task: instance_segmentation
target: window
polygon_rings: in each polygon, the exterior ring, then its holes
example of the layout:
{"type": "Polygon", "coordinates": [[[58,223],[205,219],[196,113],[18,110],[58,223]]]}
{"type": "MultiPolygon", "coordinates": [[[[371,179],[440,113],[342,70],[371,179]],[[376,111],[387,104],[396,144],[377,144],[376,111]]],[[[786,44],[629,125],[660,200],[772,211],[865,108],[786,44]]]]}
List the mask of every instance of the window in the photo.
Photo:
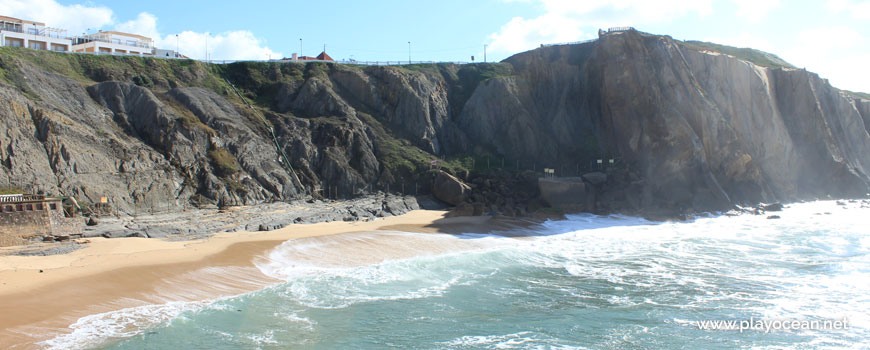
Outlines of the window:
{"type": "Polygon", "coordinates": [[[7,39],[5,43],[5,46],[14,47],[22,47],[23,42],[24,41],[7,39]]]}
{"type": "Polygon", "coordinates": [[[35,28],[28,28],[28,34],[35,35],[39,35],[39,30],[35,28]]]}
{"type": "Polygon", "coordinates": [[[39,203],[36,206],[36,210],[38,211],[42,211],[44,209],[43,204],[39,203]]]}
{"type": "Polygon", "coordinates": [[[50,210],[57,210],[57,205],[54,203],[50,203],[49,206],[50,210]]]}
{"type": "Polygon", "coordinates": [[[5,205],[5,210],[3,211],[10,212],[14,211],[12,206],[11,205],[7,205],[6,207],[5,205]]]}
{"type": "Polygon", "coordinates": [[[112,39],[111,42],[117,44],[121,44],[121,40],[119,39],[112,39]]]}
{"type": "Polygon", "coordinates": [[[28,211],[32,211],[33,209],[33,205],[31,204],[27,204],[26,206],[26,210],[28,211]]]}
{"type": "Polygon", "coordinates": [[[30,42],[29,45],[30,49],[41,50],[43,49],[43,44],[39,42],[30,42]]]}
{"type": "Polygon", "coordinates": [[[131,46],[137,46],[138,44],[138,42],[134,40],[127,40],[126,43],[126,45],[131,46]]]}

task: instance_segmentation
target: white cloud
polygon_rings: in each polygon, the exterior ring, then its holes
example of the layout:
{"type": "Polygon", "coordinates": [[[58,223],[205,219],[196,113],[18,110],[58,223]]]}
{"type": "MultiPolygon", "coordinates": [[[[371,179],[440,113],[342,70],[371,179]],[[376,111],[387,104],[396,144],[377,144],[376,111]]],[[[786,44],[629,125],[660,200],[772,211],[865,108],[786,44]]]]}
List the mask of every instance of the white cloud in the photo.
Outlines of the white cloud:
{"type": "Polygon", "coordinates": [[[832,85],[843,89],[861,91],[868,91],[867,83],[870,79],[870,70],[860,68],[870,61],[870,52],[865,48],[868,47],[867,39],[854,29],[841,26],[825,27],[803,30],[798,35],[798,41],[795,46],[783,52],[783,58],[798,67],[804,67],[830,80],[832,85]]]}
{"type": "Polygon", "coordinates": [[[248,31],[231,31],[217,34],[186,31],[179,33],[177,39],[175,34],[161,35],[157,28],[157,17],[144,11],[138,15],[136,19],[116,25],[115,29],[120,31],[134,33],[150,37],[154,40],[155,46],[161,48],[175,50],[177,45],[182,54],[193,58],[206,59],[206,44],[208,48],[208,52],[211,59],[224,60],[260,60],[281,58],[283,54],[271,50],[266,46],[252,33],[248,31]]]}
{"type": "MultiPolygon", "coordinates": [[[[206,58],[206,44],[208,48],[209,56],[212,60],[261,60],[282,58],[282,54],[271,50],[249,31],[234,31],[226,32],[216,35],[186,31],[178,34],[178,43],[182,54],[195,58],[206,58]]],[[[157,41],[159,46],[169,49],[175,49],[176,41],[176,35],[168,35],[157,41]]]]}
{"type": "Polygon", "coordinates": [[[870,0],[827,0],[827,7],[832,13],[848,12],[854,19],[861,19],[870,20],[870,0]]]}
{"type": "Polygon", "coordinates": [[[702,41],[704,41],[726,45],[742,48],[751,48],[763,51],[774,53],[775,49],[773,45],[768,41],[747,32],[743,32],[736,36],[707,38],[702,41]]]}
{"type": "Polygon", "coordinates": [[[489,47],[492,52],[506,52],[513,53],[527,50],[543,43],[550,43],[576,41],[584,37],[583,32],[579,29],[582,25],[577,21],[565,17],[547,14],[543,16],[527,20],[517,16],[501,27],[500,31],[490,36],[492,43],[489,47]]]}
{"type": "Polygon", "coordinates": [[[733,0],[731,1],[737,5],[737,16],[741,17],[753,22],[758,22],[773,10],[780,6],[780,0],[733,0]]]}
{"type": "Polygon", "coordinates": [[[499,31],[489,36],[492,51],[498,53],[513,53],[534,48],[543,43],[574,41],[592,38],[595,28],[603,28],[628,25],[639,26],[667,21],[692,14],[704,17],[712,12],[712,0],[700,0],[688,2],[676,0],[647,1],[637,0],[586,1],[568,0],[531,0],[540,3],[545,11],[543,15],[533,18],[516,17],[501,27],[499,31]]]}
{"type": "MultiPolygon", "coordinates": [[[[158,19],[155,15],[145,12],[140,13],[135,19],[119,23],[111,9],[104,7],[78,4],[72,5],[62,5],[53,0],[0,0],[0,14],[40,22],[45,22],[47,26],[66,29],[69,36],[79,35],[86,31],[107,30],[111,29],[151,37],[156,47],[175,50],[177,37],[173,34],[163,35],[158,28],[158,19]]],[[[206,57],[206,40],[208,43],[208,50],[210,58],[221,60],[262,60],[282,57],[281,53],[272,51],[250,31],[236,30],[217,34],[186,31],[179,33],[177,42],[181,53],[192,58],[202,59],[206,57]]]]}
{"type": "Polygon", "coordinates": [[[33,21],[43,22],[50,27],[66,29],[71,36],[84,32],[88,29],[94,29],[103,27],[113,23],[113,10],[100,6],[90,6],[78,4],[72,5],[62,5],[53,0],[2,0],[0,4],[0,14],[33,21]]]}
{"type": "Polygon", "coordinates": [[[137,34],[156,39],[160,37],[157,27],[157,17],[152,14],[146,12],[142,12],[135,19],[115,25],[114,29],[118,31],[137,34]]]}

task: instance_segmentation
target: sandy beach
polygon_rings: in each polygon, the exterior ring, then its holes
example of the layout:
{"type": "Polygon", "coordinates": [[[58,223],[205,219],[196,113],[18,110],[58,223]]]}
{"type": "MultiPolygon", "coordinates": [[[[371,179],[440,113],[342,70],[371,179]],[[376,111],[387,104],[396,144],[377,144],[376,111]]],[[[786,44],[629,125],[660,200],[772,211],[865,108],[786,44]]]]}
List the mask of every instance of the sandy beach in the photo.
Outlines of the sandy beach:
{"type": "Polygon", "coordinates": [[[87,247],[67,254],[51,256],[0,256],[0,347],[16,349],[37,348],[37,342],[71,331],[67,327],[83,316],[137,306],[175,301],[197,301],[235,295],[263,288],[278,281],[265,275],[255,267],[253,261],[281,243],[291,239],[345,233],[384,230],[409,230],[419,232],[450,232],[451,226],[486,225],[487,217],[445,218],[445,211],[416,210],[403,215],[366,222],[338,222],[291,225],[276,231],[224,233],[202,240],[175,242],[146,238],[88,239],[87,247]]]}

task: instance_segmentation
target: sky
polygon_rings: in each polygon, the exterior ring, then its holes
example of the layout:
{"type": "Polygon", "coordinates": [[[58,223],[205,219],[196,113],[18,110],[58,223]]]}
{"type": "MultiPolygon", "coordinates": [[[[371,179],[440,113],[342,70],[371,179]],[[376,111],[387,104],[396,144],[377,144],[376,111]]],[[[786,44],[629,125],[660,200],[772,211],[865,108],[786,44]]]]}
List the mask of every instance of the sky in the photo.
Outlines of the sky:
{"type": "Polygon", "coordinates": [[[0,14],[43,22],[52,27],[67,29],[70,36],[102,30],[118,30],[152,37],[159,48],[176,49],[189,57],[222,60],[262,60],[286,57],[295,52],[314,57],[325,49],[335,59],[354,59],[360,61],[430,61],[481,61],[497,61],[547,43],[571,42],[594,38],[599,28],[631,26],[646,32],[669,35],[677,39],[710,41],[740,47],[750,47],[774,53],[796,66],[816,72],[841,89],[870,92],[870,0],[697,0],[689,1],[667,0],[449,0],[427,1],[404,0],[362,1],[250,1],[152,0],[148,1],[74,0],[0,0],[0,14]]]}

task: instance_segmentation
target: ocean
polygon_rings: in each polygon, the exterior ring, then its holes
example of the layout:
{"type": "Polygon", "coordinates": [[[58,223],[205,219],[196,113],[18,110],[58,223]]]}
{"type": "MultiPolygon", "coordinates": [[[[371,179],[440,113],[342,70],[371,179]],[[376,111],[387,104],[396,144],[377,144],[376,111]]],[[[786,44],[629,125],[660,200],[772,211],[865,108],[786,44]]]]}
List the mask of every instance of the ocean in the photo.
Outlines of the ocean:
{"type": "Polygon", "coordinates": [[[764,215],[712,216],[676,223],[661,223],[628,216],[569,215],[567,220],[545,222],[516,232],[455,235],[388,231],[311,238],[287,241],[254,262],[266,274],[284,281],[255,292],[217,300],[144,306],[84,317],[71,327],[72,332],[41,343],[48,348],[143,349],[681,349],[870,349],[870,211],[859,202],[826,201],[788,205],[777,220],[764,215]],[[769,328],[724,329],[765,323],[769,328]]]}

